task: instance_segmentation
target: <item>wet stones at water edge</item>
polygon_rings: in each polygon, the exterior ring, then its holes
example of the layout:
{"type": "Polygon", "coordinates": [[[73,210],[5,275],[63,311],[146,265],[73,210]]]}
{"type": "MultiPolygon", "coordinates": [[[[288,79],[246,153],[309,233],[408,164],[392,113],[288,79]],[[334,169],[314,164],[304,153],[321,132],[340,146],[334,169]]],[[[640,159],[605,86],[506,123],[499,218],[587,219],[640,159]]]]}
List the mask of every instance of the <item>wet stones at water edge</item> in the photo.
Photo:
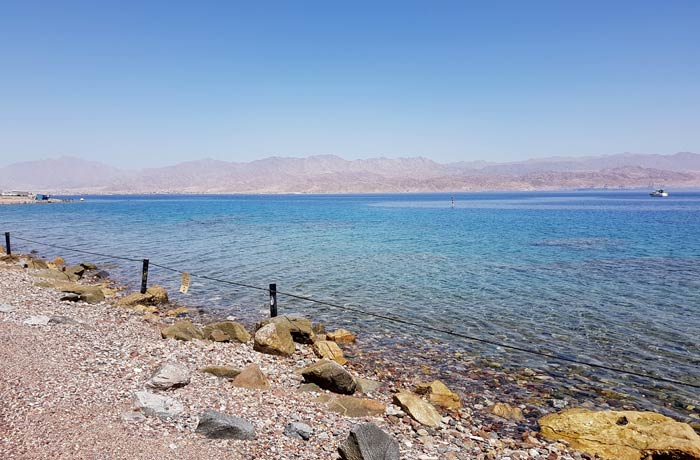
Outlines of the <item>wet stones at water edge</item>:
{"type": "Polygon", "coordinates": [[[172,388],[178,388],[186,385],[190,383],[190,371],[184,366],[173,363],[167,363],[158,370],[146,384],[149,387],[156,389],[164,390],[172,388]]]}
{"type": "Polygon", "coordinates": [[[415,390],[417,394],[426,395],[431,403],[444,408],[454,410],[461,408],[461,398],[457,394],[453,392],[443,383],[439,380],[435,380],[432,382],[418,384],[415,390]]]}
{"type": "Polygon", "coordinates": [[[538,421],[543,435],[547,439],[568,442],[573,448],[591,455],[596,455],[605,460],[638,460],[642,459],[663,460],[700,460],[700,436],[687,424],[676,421],[668,417],[652,412],[622,411],[598,411],[576,408],[545,416],[538,421]]]}
{"type": "Polygon", "coordinates": [[[306,382],[314,383],[323,389],[342,394],[353,394],[356,390],[356,382],[352,375],[344,368],[336,362],[323,359],[316,362],[316,363],[301,370],[301,374],[304,378],[306,382]]]}
{"type": "Polygon", "coordinates": [[[336,329],[338,330],[326,334],[327,340],[330,340],[336,342],[352,343],[356,341],[356,336],[350,332],[344,329],[336,329]]]}
{"type": "Polygon", "coordinates": [[[297,317],[285,316],[277,316],[279,317],[269,318],[264,320],[256,324],[256,330],[260,329],[268,324],[273,323],[279,327],[277,328],[287,329],[294,342],[304,344],[312,344],[315,340],[315,335],[311,321],[307,319],[297,317]]]}
{"type": "Polygon", "coordinates": [[[288,329],[280,326],[274,323],[268,323],[256,331],[254,338],[254,350],[262,353],[274,355],[287,356],[291,356],[296,350],[291,334],[288,329]]]}
{"type": "Polygon", "coordinates": [[[490,407],[491,413],[505,419],[517,422],[525,420],[522,410],[518,407],[514,407],[506,403],[497,403],[490,407]]]}
{"type": "Polygon", "coordinates": [[[398,442],[373,423],[367,423],[367,424],[355,426],[351,431],[347,439],[340,445],[338,449],[341,459],[346,460],[400,460],[400,454],[398,442]]]}
{"type": "Polygon", "coordinates": [[[433,427],[439,426],[441,421],[441,417],[438,411],[429,403],[421,399],[419,396],[407,391],[400,391],[393,396],[394,403],[400,407],[410,416],[418,422],[426,426],[433,427]]]}
{"type": "Polygon", "coordinates": [[[152,286],[147,289],[146,293],[142,294],[139,292],[133,293],[119,300],[119,304],[124,306],[147,305],[157,306],[169,303],[167,291],[163,287],[155,285],[157,286],[152,286]]]}
{"type": "Polygon", "coordinates": [[[252,423],[244,419],[214,411],[207,411],[200,415],[198,425],[195,432],[213,439],[225,439],[248,440],[255,438],[255,431],[252,423]]]}

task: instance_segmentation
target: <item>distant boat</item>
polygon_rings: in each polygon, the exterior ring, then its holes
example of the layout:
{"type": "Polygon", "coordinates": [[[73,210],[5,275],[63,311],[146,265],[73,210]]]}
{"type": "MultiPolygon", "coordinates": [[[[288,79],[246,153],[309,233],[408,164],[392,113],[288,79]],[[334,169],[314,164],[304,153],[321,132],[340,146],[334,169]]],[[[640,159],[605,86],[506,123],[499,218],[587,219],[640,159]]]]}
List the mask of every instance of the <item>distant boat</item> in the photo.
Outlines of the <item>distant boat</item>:
{"type": "Polygon", "coordinates": [[[78,200],[80,201],[84,201],[86,200],[82,197],[78,200]]]}
{"type": "Polygon", "coordinates": [[[667,197],[669,196],[668,192],[667,192],[662,189],[658,189],[650,193],[650,196],[653,197],[667,197]]]}

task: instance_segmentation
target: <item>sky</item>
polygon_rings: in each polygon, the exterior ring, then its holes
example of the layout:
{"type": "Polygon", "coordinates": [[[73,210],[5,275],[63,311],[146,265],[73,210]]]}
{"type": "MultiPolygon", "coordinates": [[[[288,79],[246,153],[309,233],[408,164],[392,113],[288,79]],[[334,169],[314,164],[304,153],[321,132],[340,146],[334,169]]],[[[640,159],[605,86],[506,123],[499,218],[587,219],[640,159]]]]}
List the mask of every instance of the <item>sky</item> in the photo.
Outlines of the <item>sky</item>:
{"type": "Polygon", "coordinates": [[[347,158],[423,156],[441,162],[482,160],[513,161],[534,157],[595,155],[628,152],[651,153],[700,152],[700,1],[449,1],[204,1],[190,2],[168,1],[0,1],[0,164],[69,155],[129,168],[156,166],[203,158],[243,162],[270,156],[338,155],[347,158]]]}

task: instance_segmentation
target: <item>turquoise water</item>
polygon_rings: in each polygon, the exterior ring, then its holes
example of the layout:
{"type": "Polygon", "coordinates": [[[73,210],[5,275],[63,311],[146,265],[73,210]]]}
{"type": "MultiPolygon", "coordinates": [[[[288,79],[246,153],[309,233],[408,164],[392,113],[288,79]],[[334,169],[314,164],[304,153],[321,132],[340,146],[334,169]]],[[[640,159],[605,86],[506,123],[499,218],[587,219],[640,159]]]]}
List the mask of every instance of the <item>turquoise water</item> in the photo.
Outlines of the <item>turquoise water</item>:
{"type": "MultiPolygon", "coordinates": [[[[653,199],[643,192],[585,192],[573,193],[455,194],[455,209],[450,208],[450,194],[384,195],[182,196],[86,197],[86,201],[52,205],[0,207],[0,229],[31,239],[135,258],[148,258],[153,262],[187,271],[263,287],[275,282],[280,290],[452,330],[619,368],[655,374],[700,384],[700,193],[674,193],[667,199],[653,199]]],[[[439,334],[420,334],[415,329],[280,296],[280,313],[305,313],[334,327],[345,326],[378,343],[410,342],[427,335],[445,345],[445,349],[497,355],[523,365],[542,367],[543,360],[439,334]]],[[[194,279],[189,295],[172,294],[178,302],[248,321],[258,319],[269,307],[266,293],[194,279]]],[[[136,287],[140,279],[140,263],[74,255],[73,261],[88,259],[105,264],[119,281],[136,287]]],[[[179,285],[179,275],[152,267],[151,282],[165,284],[173,293],[179,285]]],[[[46,257],[71,254],[15,240],[16,251],[37,250],[46,257]]],[[[622,386],[645,385],[646,381],[607,373],[604,377],[622,386]]],[[[697,389],[673,388],[688,400],[697,401],[697,389]]]]}

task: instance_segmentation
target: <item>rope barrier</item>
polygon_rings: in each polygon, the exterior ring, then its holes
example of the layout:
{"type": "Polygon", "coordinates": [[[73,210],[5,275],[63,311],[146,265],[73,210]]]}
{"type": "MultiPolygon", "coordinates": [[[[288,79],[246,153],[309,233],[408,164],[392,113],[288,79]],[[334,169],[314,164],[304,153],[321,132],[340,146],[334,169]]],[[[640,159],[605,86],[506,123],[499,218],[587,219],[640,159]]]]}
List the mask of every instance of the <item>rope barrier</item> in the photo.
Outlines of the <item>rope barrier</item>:
{"type": "MultiPolygon", "coordinates": [[[[351,307],[296,294],[280,291],[276,294],[338,309],[360,315],[372,317],[395,323],[423,329],[463,339],[486,344],[564,362],[636,377],[693,388],[700,389],[700,385],[670,378],[617,368],[602,364],[578,360],[521,346],[511,345],[485,338],[469,335],[451,330],[428,325],[415,323],[405,319],[378,313],[374,313],[351,307]]],[[[40,242],[12,235],[12,238],[23,241],[64,250],[107,258],[136,262],[140,262],[143,260],[133,258],[110,255],[57,245],[40,242]]],[[[270,289],[249,284],[226,280],[200,274],[191,273],[189,276],[214,282],[261,291],[270,293],[270,289]]],[[[168,271],[176,273],[183,273],[185,271],[154,263],[149,265],[168,271]]]]}

